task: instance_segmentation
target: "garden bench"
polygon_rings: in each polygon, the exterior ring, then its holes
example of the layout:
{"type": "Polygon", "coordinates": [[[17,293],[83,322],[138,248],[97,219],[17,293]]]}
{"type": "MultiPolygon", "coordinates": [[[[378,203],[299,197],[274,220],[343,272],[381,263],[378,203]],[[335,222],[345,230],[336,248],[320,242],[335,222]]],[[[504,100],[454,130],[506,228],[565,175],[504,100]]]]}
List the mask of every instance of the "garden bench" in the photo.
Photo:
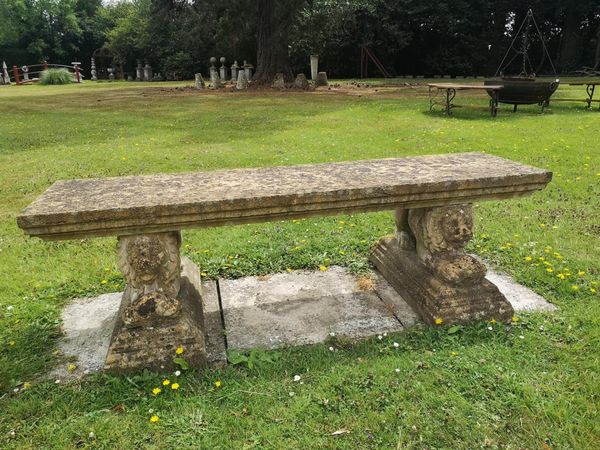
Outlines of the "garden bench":
{"type": "Polygon", "coordinates": [[[206,363],[199,271],[194,265],[179,254],[182,229],[384,210],[396,210],[397,235],[382,239],[373,249],[371,260],[393,287],[430,323],[450,323],[493,318],[499,321],[509,321],[513,313],[511,306],[494,285],[485,279],[485,266],[477,259],[465,253],[464,248],[472,236],[473,221],[471,204],[476,201],[526,196],[544,188],[551,179],[550,172],[482,153],[455,154],[280,167],[58,181],[18,215],[18,224],[27,234],[49,240],[76,239],[116,235],[119,265],[127,284],[106,362],[106,370],[121,371],[145,367],[160,368],[171,364],[175,347],[183,343],[187,361],[198,367],[206,363]]]}

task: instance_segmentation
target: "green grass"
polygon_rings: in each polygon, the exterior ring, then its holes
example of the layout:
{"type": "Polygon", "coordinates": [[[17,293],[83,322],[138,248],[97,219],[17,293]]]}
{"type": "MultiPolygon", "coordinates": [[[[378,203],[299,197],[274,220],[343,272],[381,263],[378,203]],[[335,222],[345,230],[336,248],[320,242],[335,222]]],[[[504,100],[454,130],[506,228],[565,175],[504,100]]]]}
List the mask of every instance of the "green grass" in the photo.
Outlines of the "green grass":
{"type": "MultiPolygon", "coordinates": [[[[0,385],[0,448],[475,448],[600,448],[600,303],[600,257],[600,176],[599,111],[586,111],[582,103],[556,103],[541,116],[537,107],[522,107],[516,115],[505,105],[495,120],[489,119],[484,96],[459,93],[455,101],[468,107],[456,109],[453,117],[427,112],[426,88],[399,88],[362,95],[325,93],[206,93],[171,91],[172,84],[127,84],[119,82],[46,87],[30,86],[0,88],[0,385]],[[57,179],[279,165],[457,152],[482,151],[552,170],[555,178],[546,190],[524,199],[478,204],[475,210],[477,231],[470,249],[559,306],[554,314],[522,314],[512,327],[476,323],[451,334],[446,327],[415,329],[384,338],[352,343],[337,341],[306,348],[282,349],[276,362],[251,369],[239,367],[182,375],[181,389],[152,396],[150,390],[162,381],[158,374],[143,373],[128,377],[97,374],[68,385],[45,381],[44,374],[67,361],[55,354],[61,308],[73,297],[122,289],[123,282],[116,268],[113,238],[49,243],[24,237],[14,221],[18,213],[57,179]],[[160,422],[151,425],[149,417],[156,413],[160,422]],[[303,384],[291,380],[300,373],[303,384]],[[350,433],[333,436],[341,428],[350,433]]],[[[368,270],[367,253],[377,238],[393,231],[392,215],[382,213],[185,231],[183,252],[194,260],[210,278],[262,274],[338,263],[360,273],[368,270]]],[[[584,98],[584,88],[561,86],[558,96],[584,98]]]]}

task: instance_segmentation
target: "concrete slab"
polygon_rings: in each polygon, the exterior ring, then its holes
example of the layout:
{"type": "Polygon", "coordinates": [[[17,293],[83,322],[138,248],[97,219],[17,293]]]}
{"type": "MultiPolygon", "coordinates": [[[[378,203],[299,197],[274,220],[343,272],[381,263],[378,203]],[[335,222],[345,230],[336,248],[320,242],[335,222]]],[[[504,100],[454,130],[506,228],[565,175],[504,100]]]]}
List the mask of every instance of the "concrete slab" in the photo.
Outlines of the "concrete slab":
{"type": "Polygon", "coordinates": [[[330,333],[351,338],[362,338],[381,333],[398,331],[404,328],[373,288],[373,282],[365,282],[339,267],[331,267],[326,271],[309,272],[299,271],[262,277],[250,277],[234,280],[219,280],[219,284],[226,328],[228,348],[245,350],[258,347],[267,348],[312,344],[325,341],[330,333]]]}
{"type": "Polygon", "coordinates": [[[76,368],[73,372],[68,371],[69,362],[56,368],[50,375],[57,379],[77,378],[87,373],[97,372],[103,368],[111,337],[115,325],[121,299],[123,293],[110,293],[94,297],[83,298],[75,300],[65,307],[61,316],[64,336],[59,345],[61,351],[64,356],[73,362],[76,368]]]}
{"type": "Polygon", "coordinates": [[[513,278],[506,274],[500,273],[489,270],[485,277],[499,288],[500,291],[512,305],[515,311],[553,311],[558,308],[549,302],[541,296],[537,294],[530,289],[516,282],[513,278]]]}
{"type": "MultiPolygon", "coordinates": [[[[325,272],[298,271],[261,277],[248,277],[236,280],[219,280],[221,304],[216,282],[202,282],[205,313],[206,343],[209,362],[214,368],[226,365],[226,347],[244,350],[257,347],[273,348],[285,345],[304,345],[325,341],[331,332],[352,338],[362,338],[386,332],[398,331],[421,322],[418,316],[387,282],[376,272],[368,276],[356,277],[340,267],[331,267],[325,272]],[[222,304],[227,334],[225,338],[221,309],[222,304]]],[[[68,380],[102,369],[115,323],[122,293],[111,293],[92,298],[76,299],[64,309],[62,316],[64,336],[60,343],[61,352],[69,359],[73,359],[76,369],[69,374],[67,361],[48,375],[54,379],[68,380]]],[[[506,274],[489,271],[487,276],[508,299],[516,311],[552,311],[557,308],[529,289],[517,283],[506,274]]]]}

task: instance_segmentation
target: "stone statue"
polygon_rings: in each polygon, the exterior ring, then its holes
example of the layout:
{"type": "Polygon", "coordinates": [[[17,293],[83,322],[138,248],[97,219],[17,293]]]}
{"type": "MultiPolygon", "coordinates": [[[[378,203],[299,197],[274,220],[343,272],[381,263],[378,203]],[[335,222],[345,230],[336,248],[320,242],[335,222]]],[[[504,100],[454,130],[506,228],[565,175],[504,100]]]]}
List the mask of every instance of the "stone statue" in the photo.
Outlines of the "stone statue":
{"type": "Polygon", "coordinates": [[[23,74],[23,82],[31,81],[28,74],[29,70],[28,66],[24,65],[21,69],[23,74]]]}
{"type": "Polygon", "coordinates": [[[408,216],[408,222],[416,243],[416,253],[423,263],[428,267],[441,279],[454,285],[473,284],[481,281],[486,273],[486,268],[478,259],[465,253],[465,247],[472,237],[473,221],[471,204],[433,208],[411,209],[408,216]]]}
{"type": "Polygon", "coordinates": [[[5,61],[3,61],[2,69],[3,71],[2,77],[5,85],[9,85],[11,84],[10,77],[7,70],[7,66],[5,61]]]}
{"type": "Polygon", "coordinates": [[[131,297],[132,301],[145,294],[156,291],[162,292],[169,297],[176,297],[180,288],[180,259],[179,255],[180,239],[179,234],[169,233],[157,233],[152,235],[120,236],[118,242],[118,263],[127,284],[131,291],[131,297]]]}
{"type": "Polygon", "coordinates": [[[136,73],[136,81],[143,81],[144,77],[144,71],[141,60],[137,60],[136,73]]]}
{"type": "Polygon", "coordinates": [[[236,59],[230,69],[231,71],[231,80],[232,82],[236,82],[237,80],[239,67],[237,63],[237,61],[236,59]]]}
{"type": "Polygon", "coordinates": [[[96,81],[98,80],[97,76],[97,72],[95,62],[95,58],[92,57],[91,60],[91,81],[96,81]]]}
{"type": "Polygon", "coordinates": [[[196,73],[195,76],[195,88],[200,90],[205,89],[205,82],[203,78],[201,73],[196,73]]]}

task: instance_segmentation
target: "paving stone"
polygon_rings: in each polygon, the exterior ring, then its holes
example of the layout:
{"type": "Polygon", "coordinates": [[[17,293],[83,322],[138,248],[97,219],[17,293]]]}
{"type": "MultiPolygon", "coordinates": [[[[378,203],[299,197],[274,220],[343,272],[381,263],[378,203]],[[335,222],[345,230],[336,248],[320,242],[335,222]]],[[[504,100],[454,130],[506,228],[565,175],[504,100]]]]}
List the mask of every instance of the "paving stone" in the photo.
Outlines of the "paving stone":
{"type": "Polygon", "coordinates": [[[236,280],[219,280],[221,296],[227,333],[227,341],[229,349],[271,348],[319,343],[325,341],[331,332],[350,338],[363,338],[380,333],[398,331],[404,328],[374,290],[364,290],[359,287],[357,278],[338,267],[330,267],[326,272],[310,272],[298,271],[262,277],[248,277],[236,280]]]}

